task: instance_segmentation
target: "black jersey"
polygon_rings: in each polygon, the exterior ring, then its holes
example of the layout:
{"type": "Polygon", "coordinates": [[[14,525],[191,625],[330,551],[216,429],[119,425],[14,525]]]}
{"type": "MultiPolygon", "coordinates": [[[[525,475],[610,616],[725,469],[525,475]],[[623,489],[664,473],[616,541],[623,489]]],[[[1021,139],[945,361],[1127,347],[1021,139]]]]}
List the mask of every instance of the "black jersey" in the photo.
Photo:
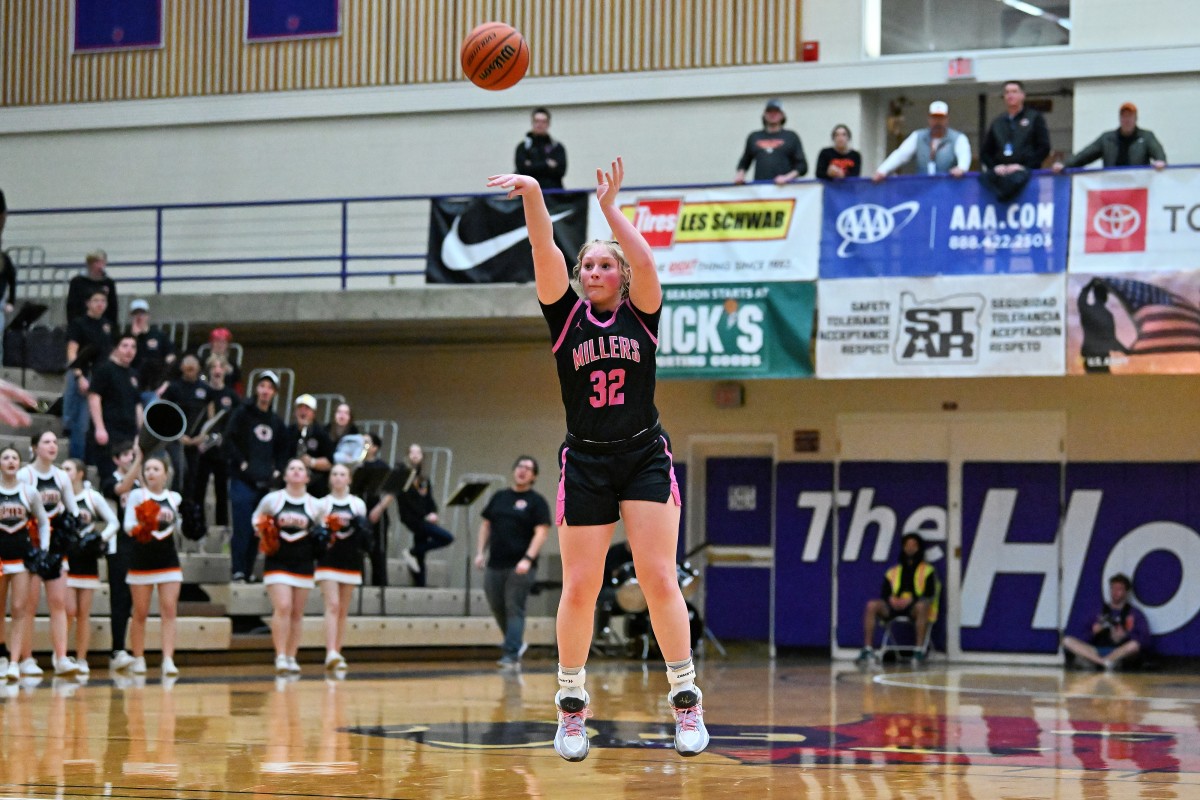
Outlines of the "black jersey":
{"type": "Polygon", "coordinates": [[[33,515],[29,502],[24,493],[23,488],[19,485],[11,490],[0,489],[0,534],[15,534],[26,528],[33,515]]]}
{"type": "Polygon", "coordinates": [[[562,298],[552,304],[540,306],[550,328],[569,434],[586,442],[616,442],[628,439],[658,424],[658,414],[654,404],[657,336],[661,308],[649,314],[636,310],[628,299],[622,301],[613,314],[605,315],[593,309],[590,302],[577,296],[569,286],[562,298]]]}
{"type": "Polygon", "coordinates": [[[314,522],[309,512],[309,499],[307,496],[299,501],[289,498],[285,499],[280,509],[275,515],[281,538],[288,542],[293,542],[308,535],[314,522]]]}

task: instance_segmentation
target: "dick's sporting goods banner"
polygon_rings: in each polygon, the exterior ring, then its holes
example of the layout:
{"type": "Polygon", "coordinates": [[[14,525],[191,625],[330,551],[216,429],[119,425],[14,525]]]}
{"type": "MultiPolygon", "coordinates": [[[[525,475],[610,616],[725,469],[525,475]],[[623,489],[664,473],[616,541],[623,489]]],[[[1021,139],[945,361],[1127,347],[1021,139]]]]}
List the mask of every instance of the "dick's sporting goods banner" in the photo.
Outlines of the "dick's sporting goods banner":
{"type": "Polygon", "coordinates": [[[1067,284],[1067,369],[1069,374],[1097,373],[1102,374],[1200,373],[1200,271],[1148,271],[1129,273],[1086,274],[1070,273],[1067,284]]]}
{"type": "MultiPolygon", "coordinates": [[[[465,199],[434,198],[431,203],[430,230],[426,269],[426,283],[530,283],[534,278],[531,248],[521,200],[490,196],[465,199]]],[[[587,193],[571,194],[547,194],[546,203],[554,224],[555,241],[564,252],[568,266],[574,265],[576,255],[586,239],[588,199],[587,193]]]]}
{"type": "Polygon", "coordinates": [[[813,374],[810,352],[813,312],[816,291],[814,282],[795,283],[669,285],[664,287],[664,304],[660,322],[657,361],[657,378],[743,379],[808,377],[813,374]]]}
{"type": "Polygon", "coordinates": [[[1180,271],[1200,269],[1200,168],[1181,168],[1156,171],[1147,169],[1086,172],[1072,176],[1070,271],[1091,274],[1148,271],[1180,271]]]}
{"type": "MultiPolygon", "coordinates": [[[[617,202],[628,219],[634,223],[652,249],[662,284],[782,281],[812,281],[817,277],[817,247],[820,225],[822,187],[813,182],[785,186],[763,185],[673,191],[621,192],[617,202]]],[[[597,204],[593,206],[588,238],[611,239],[611,232],[597,204]]]]}
{"type": "Polygon", "coordinates": [[[821,378],[944,377],[1064,374],[1065,328],[1064,284],[1062,275],[1021,275],[1000,279],[985,276],[864,280],[820,280],[817,334],[817,375],[821,378]]]}
{"type": "Polygon", "coordinates": [[[1069,181],[1057,175],[1034,175],[1016,202],[1001,203],[972,176],[961,179],[919,177],[895,179],[879,184],[868,181],[832,182],[825,187],[820,263],[820,278],[847,278],[911,276],[1058,273],[1066,268],[1069,181]]]}

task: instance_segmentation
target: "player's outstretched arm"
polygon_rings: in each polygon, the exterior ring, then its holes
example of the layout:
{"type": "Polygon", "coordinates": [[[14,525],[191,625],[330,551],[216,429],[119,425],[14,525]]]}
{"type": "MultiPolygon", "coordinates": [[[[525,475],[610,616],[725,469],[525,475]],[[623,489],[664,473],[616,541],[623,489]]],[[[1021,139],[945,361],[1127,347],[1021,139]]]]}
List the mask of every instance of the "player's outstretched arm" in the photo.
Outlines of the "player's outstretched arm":
{"type": "Polygon", "coordinates": [[[531,177],[517,174],[501,174],[489,177],[487,187],[508,190],[508,198],[521,197],[533,253],[536,291],[539,299],[544,304],[553,303],[561,298],[569,286],[569,279],[563,254],[554,241],[553,225],[538,182],[531,177]]]}
{"type": "Polygon", "coordinates": [[[652,313],[661,306],[662,292],[652,251],[643,236],[617,206],[616,201],[624,175],[623,161],[619,156],[611,165],[611,171],[607,173],[598,168],[596,172],[597,196],[600,206],[616,240],[620,245],[631,268],[629,299],[638,310],[652,313]]]}

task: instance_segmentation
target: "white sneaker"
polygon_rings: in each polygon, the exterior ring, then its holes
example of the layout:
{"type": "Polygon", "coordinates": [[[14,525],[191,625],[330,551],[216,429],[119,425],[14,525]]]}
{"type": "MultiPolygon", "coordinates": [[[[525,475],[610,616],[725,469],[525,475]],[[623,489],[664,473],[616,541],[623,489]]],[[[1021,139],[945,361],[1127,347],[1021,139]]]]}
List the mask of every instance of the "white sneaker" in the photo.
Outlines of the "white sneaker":
{"type": "Polygon", "coordinates": [[[144,657],[134,657],[130,666],[130,672],[136,675],[142,675],[146,674],[147,670],[146,662],[144,657]]]}
{"type": "Polygon", "coordinates": [[[276,656],[274,663],[276,674],[286,674],[289,670],[288,656],[280,654],[276,656]]]}
{"type": "Polygon", "coordinates": [[[9,682],[16,682],[20,680],[20,669],[19,664],[15,661],[10,661],[5,672],[5,679],[9,682]]]}
{"type": "Polygon", "coordinates": [[[680,691],[668,696],[676,720],[675,747],[680,756],[690,757],[700,754],[708,746],[710,738],[703,721],[702,692],[696,688],[680,691]]]}
{"type": "Polygon", "coordinates": [[[331,671],[341,669],[345,669],[347,665],[345,658],[338,651],[331,651],[327,653],[324,666],[326,670],[331,671]]]}
{"type": "Polygon", "coordinates": [[[20,674],[25,677],[42,676],[44,673],[32,656],[23,660],[20,664],[20,674]]]}
{"type": "Polygon", "coordinates": [[[90,675],[90,668],[86,659],[75,658],[74,662],[76,666],[77,673],[81,675],[90,675]]]}
{"type": "Polygon", "coordinates": [[[413,554],[410,549],[405,549],[400,554],[403,561],[407,568],[412,572],[417,573],[421,572],[421,567],[420,563],[413,554]]]}
{"type": "Polygon", "coordinates": [[[9,660],[7,657],[0,657],[0,675],[6,674],[8,670],[9,660]]]}
{"type": "Polygon", "coordinates": [[[294,657],[287,657],[287,671],[294,674],[298,674],[301,672],[301,668],[296,658],[294,657]]]}
{"type": "Polygon", "coordinates": [[[563,697],[561,691],[556,695],[555,702],[558,714],[558,728],[554,740],[554,749],[564,759],[571,762],[577,762],[585,759],[589,751],[589,742],[586,727],[586,719],[592,716],[590,709],[590,698],[585,690],[583,700],[573,697],[563,697]]]}
{"type": "Polygon", "coordinates": [[[126,650],[119,650],[114,653],[110,659],[109,666],[110,670],[119,671],[129,668],[134,663],[134,659],[126,650]]]}
{"type": "Polygon", "coordinates": [[[164,658],[161,663],[161,672],[164,677],[176,677],[179,675],[179,671],[172,658],[164,658]]]}
{"type": "Polygon", "coordinates": [[[65,656],[60,659],[56,657],[52,658],[54,673],[57,676],[73,676],[79,671],[73,659],[69,656],[65,656]]]}

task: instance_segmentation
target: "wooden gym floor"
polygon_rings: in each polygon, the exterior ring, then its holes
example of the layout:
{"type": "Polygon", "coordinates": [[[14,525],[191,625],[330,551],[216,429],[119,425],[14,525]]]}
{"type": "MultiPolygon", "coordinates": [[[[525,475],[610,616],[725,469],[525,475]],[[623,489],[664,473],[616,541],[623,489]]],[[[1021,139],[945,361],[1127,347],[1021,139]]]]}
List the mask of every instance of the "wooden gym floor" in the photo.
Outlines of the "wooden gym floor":
{"type": "Polygon", "coordinates": [[[1200,675],[1067,672],[1058,669],[963,666],[868,670],[816,660],[767,660],[746,652],[724,659],[710,658],[699,666],[712,745],[702,757],[684,760],[672,750],[661,663],[593,658],[588,668],[593,711],[591,755],[583,763],[567,764],[552,752],[554,665],[548,658],[529,659],[521,672],[501,672],[490,660],[354,664],[344,680],[327,679],[314,664],[298,679],[277,679],[264,667],[184,667],[181,679],[164,686],[153,669],[147,680],[117,679],[98,669],[85,686],[51,680],[0,689],[0,797],[41,798],[412,798],[847,798],[1052,798],[1056,800],[1200,798],[1200,675]]]}

